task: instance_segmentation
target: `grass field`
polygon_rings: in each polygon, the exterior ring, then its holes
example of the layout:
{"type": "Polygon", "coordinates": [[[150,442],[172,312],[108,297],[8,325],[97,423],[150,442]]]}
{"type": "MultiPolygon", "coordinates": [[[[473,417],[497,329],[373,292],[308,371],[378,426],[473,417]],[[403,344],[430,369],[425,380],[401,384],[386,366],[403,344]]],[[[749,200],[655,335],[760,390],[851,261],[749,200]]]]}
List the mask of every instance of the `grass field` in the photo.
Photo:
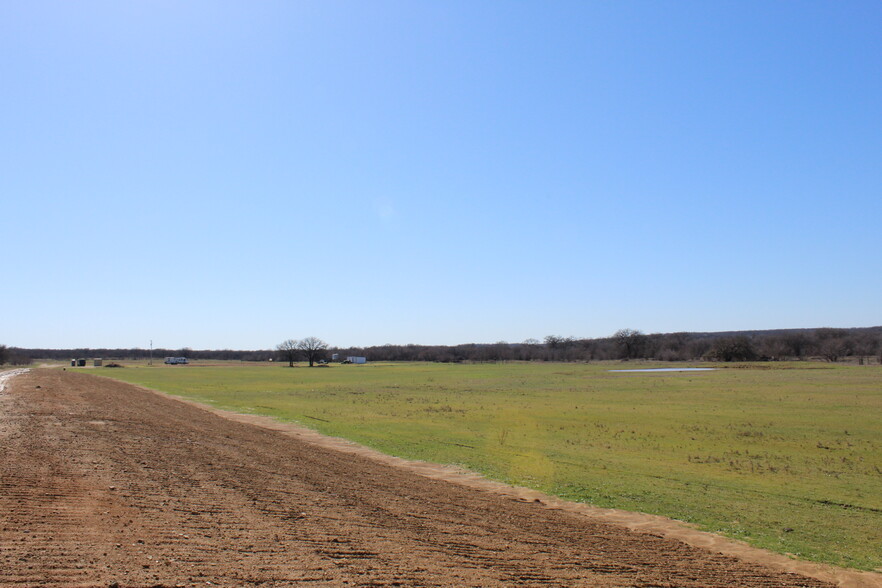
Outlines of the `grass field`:
{"type": "Polygon", "coordinates": [[[803,558],[866,570],[882,569],[882,369],[876,366],[842,366],[801,362],[730,367],[711,372],[677,373],[610,373],[611,369],[630,365],[527,363],[459,365],[435,364],[376,364],[292,369],[278,365],[144,366],[89,371],[240,412],[257,413],[292,421],[402,457],[464,466],[496,479],[595,505],[666,515],[758,546],[803,558]]]}

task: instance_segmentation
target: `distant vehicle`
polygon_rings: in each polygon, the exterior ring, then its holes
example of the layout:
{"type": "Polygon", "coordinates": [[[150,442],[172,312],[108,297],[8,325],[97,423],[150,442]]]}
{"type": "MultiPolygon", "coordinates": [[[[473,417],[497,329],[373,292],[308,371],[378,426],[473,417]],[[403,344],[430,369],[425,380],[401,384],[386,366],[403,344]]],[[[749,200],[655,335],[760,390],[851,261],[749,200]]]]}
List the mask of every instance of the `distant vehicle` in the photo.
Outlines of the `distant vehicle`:
{"type": "Polygon", "coordinates": [[[188,364],[189,360],[185,357],[166,357],[164,363],[170,365],[184,364],[188,364]]]}

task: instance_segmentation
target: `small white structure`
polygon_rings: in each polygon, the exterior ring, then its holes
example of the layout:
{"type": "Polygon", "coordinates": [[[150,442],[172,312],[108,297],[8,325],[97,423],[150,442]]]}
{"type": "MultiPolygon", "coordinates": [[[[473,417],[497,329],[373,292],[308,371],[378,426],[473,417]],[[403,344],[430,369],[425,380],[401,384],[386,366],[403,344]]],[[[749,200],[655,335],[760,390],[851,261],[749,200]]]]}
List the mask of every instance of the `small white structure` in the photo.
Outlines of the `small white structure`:
{"type": "Polygon", "coordinates": [[[339,361],[339,353],[333,353],[331,356],[331,361],[339,361]]]}
{"type": "Polygon", "coordinates": [[[166,357],[164,363],[170,365],[184,364],[184,365],[189,363],[188,359],[184,357],[166,357]]]}
{"type": "Polygon", "coordinates": [[[357,364],[364,364],[366,363],[366,359],[365,357],[357,356],[349,356],[345,359],[348,363],[357,364]]]}

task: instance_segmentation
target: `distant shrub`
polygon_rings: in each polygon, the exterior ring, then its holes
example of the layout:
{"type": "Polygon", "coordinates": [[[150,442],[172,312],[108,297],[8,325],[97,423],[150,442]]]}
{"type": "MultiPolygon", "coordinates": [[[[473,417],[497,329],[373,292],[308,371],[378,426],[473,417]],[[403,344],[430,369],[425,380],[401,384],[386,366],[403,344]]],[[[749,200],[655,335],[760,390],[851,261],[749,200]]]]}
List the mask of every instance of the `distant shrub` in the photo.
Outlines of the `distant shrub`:
{"type": "Polygon", "coordinates": [[[754,361],[759,359],[759,355],[754,348],[751,341],[747,337],[741,336],[735,337],[721,338],[714,341],[706,356],[708,360],[729,362],[736,361],[754,361]]]}

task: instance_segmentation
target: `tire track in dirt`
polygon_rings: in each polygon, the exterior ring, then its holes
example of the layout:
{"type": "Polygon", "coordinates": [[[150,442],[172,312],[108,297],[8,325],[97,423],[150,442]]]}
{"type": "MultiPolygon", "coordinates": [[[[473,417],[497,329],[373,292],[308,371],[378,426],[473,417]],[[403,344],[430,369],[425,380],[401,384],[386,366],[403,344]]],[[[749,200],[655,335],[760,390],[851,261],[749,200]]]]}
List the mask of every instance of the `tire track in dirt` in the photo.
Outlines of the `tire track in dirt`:
{"type": "Polygon", "coordinates": [[[205,410],[125,384],[61,370],[36,370],[13,379],[0,401],[0,586],[23,586],[328,585],[481,586],[692,586],[803,587],[830,586],[818,580],[778,571],[652,534],[640,533],[574,513],[432,479],[358,456],[305,443],[289,435],[219,417],[205,410]]]}

